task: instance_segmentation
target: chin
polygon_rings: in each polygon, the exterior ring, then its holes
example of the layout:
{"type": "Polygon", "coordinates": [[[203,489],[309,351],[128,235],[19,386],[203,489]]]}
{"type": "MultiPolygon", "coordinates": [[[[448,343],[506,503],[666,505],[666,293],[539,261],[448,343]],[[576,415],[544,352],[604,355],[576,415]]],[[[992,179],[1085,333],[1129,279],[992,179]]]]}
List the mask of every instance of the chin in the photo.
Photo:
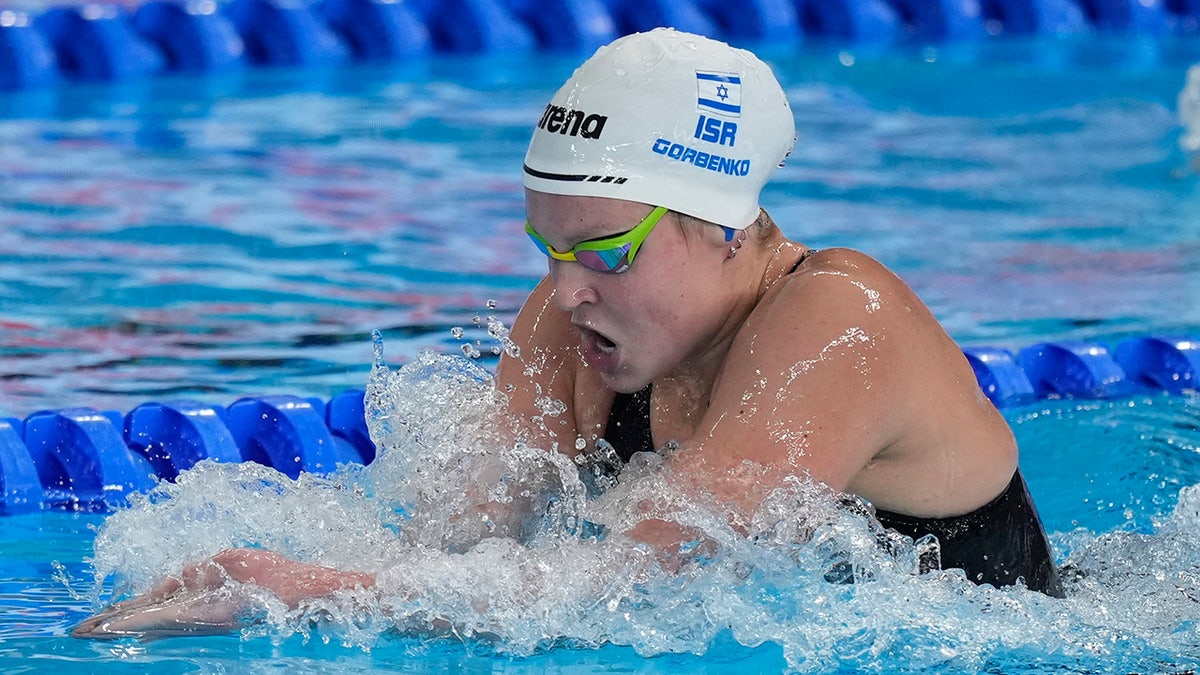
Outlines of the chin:
{"type": "Polygon", "coordinates": [[[615,373],[604,375],[602,379],[607,387],[615,392],[623,394],[630,394],[635,393],[643,389],[649,384],[650,380],[634,376],[633,374],[623,370],[620,370],[615,373]]]}

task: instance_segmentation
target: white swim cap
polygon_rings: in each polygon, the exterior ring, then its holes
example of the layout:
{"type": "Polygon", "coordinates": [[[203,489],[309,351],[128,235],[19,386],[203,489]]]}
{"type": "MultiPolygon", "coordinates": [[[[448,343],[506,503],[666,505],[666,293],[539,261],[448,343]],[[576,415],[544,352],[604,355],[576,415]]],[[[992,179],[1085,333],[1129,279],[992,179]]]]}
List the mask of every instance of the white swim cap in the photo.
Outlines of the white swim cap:
{"type": "Polygon", "coordinates": [[[524,186],[549,194],[616,198],[660,206],[727,227],[743,230],[758,218],[760,190],[794,146],[795,123],[787,98],[768,66],[751,53],[702,36],[662,28],[625,36],[603,47],[578,68],[554,96],[538,122],[525,158],[524,186]]]}

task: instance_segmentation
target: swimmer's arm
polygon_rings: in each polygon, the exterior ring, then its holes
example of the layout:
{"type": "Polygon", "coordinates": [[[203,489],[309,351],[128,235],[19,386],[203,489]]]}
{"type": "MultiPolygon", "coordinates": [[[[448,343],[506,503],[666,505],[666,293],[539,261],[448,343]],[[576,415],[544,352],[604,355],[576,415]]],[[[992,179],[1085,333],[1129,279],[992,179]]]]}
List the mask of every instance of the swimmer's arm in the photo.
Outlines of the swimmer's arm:
{"type": "MultiPolygon", "coordinates": [[[[519,442],[528,447],[574,455],[577,432],[574,401],[575,368],[580,361],[577,347],[579,339],[569,321],[569,316],[553,304],[553,287],[547,277],[536,287],[524,304],[508,336],[520,351],[505,350],[496,369],[495,388],[505,397],[505,405],[494,418],[497,446],[510,447],[519,442]]],[[[542,486],[509,484],[508,499],[497,501],[489,475],[500,481],[504,471],[502,463],[495,464],[500,473],[491,471],[487,465],[496,457],[485,454],[476,457],[479,481],[466,487],[464,510],[449,520],[462,527],[457,530],[461,538],[454,541],[453,548],[468,548],[484,538],[497,537],[523,538],[532,511],[531,500],[513,496],[523,493],[536,493],[542,486]]]]}
{"type": "Polygon", "coordinates": [[[514,426],[509,430],[512,436],[507,441],[519,440],[530,446],[559,451],[570,456],[576,454],[574,443],[579,433],[588,407],[597,405],[595,400],[581,401],[582,389],[576,379],[589,376],[581,371],[582,360],[578,351],[580,339],[569,319],[569,314],[556,307],[553,300],[553,286],[547,276],[536,287],[524,304],[511,329],[510,338],[521,350],[518,358],[506,353],[501,356],[496,375],[496,388],[507,397],[507,416],[514,426]]]}
{"type": "Polygon", "coordinates": [[[1016,450],[1008,424],[983,394],[962,351],[912,289],[883,265],[863,254],[845,249],[828,249],[817,254],[776,293],[765,297],[732,345],[728,366],[715,383],[712,401],[691,448],[699,457],[680,456],[686,467],[701,466],[696,479],[716,486],[718,496],[741,504],[749,515],[765,495],[729,472],[747,461],[768,468],[776,482],[790,475],[807,475],[837,491],[863,496],[877,508],[932,518],[968,512],[1000,492],[1010,480],[1016,463],[1016,450]]]}
{"type": "Polygon", "coordinates": [[[209,559],[222,568],[229,578],[242,584],[251,584],[270,590],[293,610],[303,601],[320,597],[327,597],[338,591],[374,587],[375,577],[372,573],[344,571],[329,567],[296,561],[273,551],[254,549],[228,549],[209,559]]]}
{"type": "Polygon", "coordinates": [[[229,633],[253,622],[257,604],[250,587],[257,587],[271,592],[292,610],[306,601],[331,596],[339,592],[374,588],[375,576],[369,573],[343,571],[323,566],[295,561],[271,551],[252,549],[229,549],[207,560],[186,566],[178,577],[169,577],[147,593],[109,607],[83,621],[72,630],[73,638],[112,639],[127,637],[146,639],[176,636],[197,636],[229,633]]]}
{"type": "Polygon", "coordinates": [[[683,440],[680,449],[668,457],[666,467],[685,490],[710,494],[739,518],[749,518],[772,489],[780,487],[788,476],[809,477],[838,491],[847,491],[865,466],[892,446],[903,434],[911,408],[910,373],[922,367],[920,350],[912,349],[911,320],[893,285],[900,281],[865,255],[824,251],[806,265],[807,271],[790,279],[761,302],[732,343],[726,364],[714,384],[710,405],[692,438],[683,440]]]}
{"type": "MultiPolygon", "coordinates": [[[[727,363],[714,385],[709,409],[691,438],[679,440],[677,448],[664,456],[664,479],[682,493],[714,500],[734,529],[746,534],[755,511],[773,489],[783,486],[788,475],[811,478],[838,491],[846,491],[856,473],[899,435],[907,404],[897,393],[897,368],[907,368],[897,360],[897,339],[889,331],[887,315],[873,312],[873,297],[858,279],[840,274],[816,275],[764,299],[731,346],[727,363]]],[[[625,534],[653,549],[663,566],[672,569],[714,546],[702,533],[674,522],[668,513],[661,518],[644,519],[625,534]]]]}

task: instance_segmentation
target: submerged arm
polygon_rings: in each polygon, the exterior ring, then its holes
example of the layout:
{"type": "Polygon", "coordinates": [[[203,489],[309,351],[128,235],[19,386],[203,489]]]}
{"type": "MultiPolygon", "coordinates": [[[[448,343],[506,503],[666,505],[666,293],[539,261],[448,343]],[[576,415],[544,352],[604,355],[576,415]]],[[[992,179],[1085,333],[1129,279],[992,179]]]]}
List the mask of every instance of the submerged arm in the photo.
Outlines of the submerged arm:
{"type": "MultiPolygon", "coordinates": [[[[86,619],[72,630],[73,637],[104,639],[130,637],[152,638],[185,635],[225,634],[253,622],[263,602],[263,589],[293,610],[307,600],[327,597],[342,591],[374,588],[375,578],[373,574],[350,572],[294,561],[272,551],[232,548],[204,561],[186,566],[178,576],[168,577],[156,587],[136,598],[115,604],[86,619]]],[[[576,428],[570,408],[553,402],[569,398],[572,375],[569,358],[577,355],[561,335],[571,327],[552,304],[549,284],[542,282],[522,311],[511,335],[523,349],[520,357],[504,355],[498,370],[497,385],[509,398],[508,418],[515,423],[505,443],[521,441],[530,446],[550,449],[553,445],[573,453],[576,428]]],[[[519,531],[523,513],[517,513],[521,499],[498,504],[481,495],[471,514],[488,516],[498,527],[491,537],[519,531]]]]}
{"type": "Polygon", "coordinates": [[[260,588],[268,591],[293,610],[306,601],[329,596],[341,591],[372,588],[376,582],[373,574],[341,571],[331,568],[294,561],[272,551],[248,549],[229,549],[207,560],[186,566],[178,577],[169,577],[146,593],[130,600],[114,604],[77,625],[70,634],[75,638],[108,639],[134,637],[149,639],[177,636],[196,636],[225,634],[254,622],[263,600],[260,588]]]}

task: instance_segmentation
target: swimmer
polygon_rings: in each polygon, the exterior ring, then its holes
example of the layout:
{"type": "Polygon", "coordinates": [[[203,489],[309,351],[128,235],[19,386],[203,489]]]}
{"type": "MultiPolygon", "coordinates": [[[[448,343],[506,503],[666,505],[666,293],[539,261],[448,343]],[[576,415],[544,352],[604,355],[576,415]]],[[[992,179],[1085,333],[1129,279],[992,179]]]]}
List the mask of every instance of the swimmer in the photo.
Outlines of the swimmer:
{"type": "MultiPolygon", "coordinates": [[[[618,465],[638,452],[664,451],[663,468],[680,489],[709,496],[727,509],[730,523],[746,523],[769,492],[801,476],[868,501],[880,523],[912,537],[937,536],[942,568],[962,568],[970,580],[1000,586],[1020,583],[1053,596],[1062,594],[1049,543],[1017,464],[1017,446],[1007,423],[981,391],[962,352],[912,290],[880,263],[857,250],[815,250],[785,237],[759,202],[760,191],[791,151],[797,134],[787,97],[767,65],[752,54],[700,36],[660,29],[618,39],[587,60],[555,95],[536,122],[524,164],[527,234],[547,258],[549,271],[521,309],[511,334],[523,357],[503,356],[495,376],[525,443],[574,455],[616,451],[618,465]],[[561,400],[567,410],[546,427],[538,400],[561,400]]],[[[140,598],[115,605],[79,625],[73,634],[82,637],[206,634],[231,629],[244,620],[238,595],[223,590],[229,580],[265,587],[293,608],[305,598],[373,585],[374,577],[299,563],[267,551],[233,550],[193,566],[140,598]]],[[[648,518],[627,533],[670,557],[689,536],[673,523],[648,518]]]]}

